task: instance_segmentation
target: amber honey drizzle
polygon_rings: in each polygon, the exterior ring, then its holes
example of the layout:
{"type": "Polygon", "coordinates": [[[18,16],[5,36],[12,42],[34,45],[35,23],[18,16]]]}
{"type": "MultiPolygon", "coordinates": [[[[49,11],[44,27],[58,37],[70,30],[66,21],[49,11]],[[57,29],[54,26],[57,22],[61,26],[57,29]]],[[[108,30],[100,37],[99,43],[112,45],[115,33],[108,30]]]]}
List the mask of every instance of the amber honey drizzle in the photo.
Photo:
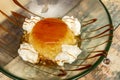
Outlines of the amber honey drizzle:
{"type": "Polygon", "coordinates": [[[104,44],[108,42],[111,42],[111,40],[106,40],[108,41],[105,41],[97,45],[87,48],[88,49],[94,48],[104,44]]]}
{"type": "Polygon", "coordinates": [[[22,27],[23,23],[23,20],[24,22],[25,18],[29,18],[25,16],[13,11],[11,11],[12,14],[16,22],[19,22],[16,24],[20,27],[22,27]]]}
{"type": "MultiPolygon", "coordinates": [[[[92,32],[102,29],[106,27],[110,26],[112,25],[109,24],[105,25],[97,29],[90,31],[91,32],[92,32]]],[[[111,29],[112,29],[112,28],[111,27],[111,29]]]]}
{"type": "Polygon", "coordinates": [[[101,27],[101,28],[91,31],[91,32],[99,30],[102,28],[107,27],[105,26],[109,26],[109,27],[109,28],[102,32],[94,36],[83,39],[81,40],[91,39],[96,38],[100,38],[106,36],[112,36],[112,34],[104,34],[111,30],[114,30],[112,29],[114,28],[110,27],[112,25],[107,24],[107,25],[101,27]]]}
{"type": "MultiPolygon", "coordinates": [[[[97,51],[92,51],[88,53],[93,54],[95,55],[90,56],[92,55],[87,56],[89,57],[83,58],[78,58],[78,60],[85,60],[97,57],[102,56],[107,57],[107,52],[104,50],[101,50],[97,51]],[[94,54],[95,52],[96,54],[94,54]]],[[[86,65],[80,65],[82,66],[86,66],[91,64],[84,64],[86,65]]]]}
{"type": "Polygon", "coordinates": [[[23,18],[24,19],[29,17],[27,17],[22,15],[16,12],[12,11],[11,10],[12,15],[18,20],[19,18],[23,18]]]}
{"type": "Polygon", "coordinates": [[[92,20],[84,21],[83,22],[82,27],[84,27],[97,21],[97,19],[90,19],[92,20]]]}
{"type": "Polygon", "coordinates": [[[61,77],[67,75],[67,72],[65,70],[61,69],[58,70],[62,73],[60,73],[56,75],[61,77]]]}
{"type": "Polygon", "coordinates": [[[94,54],[96,55],[86,58],[89,59],[97,57],[102,56],[106,57],[108,55],[105,53],[100,53],[98,54],[94,54]]]}

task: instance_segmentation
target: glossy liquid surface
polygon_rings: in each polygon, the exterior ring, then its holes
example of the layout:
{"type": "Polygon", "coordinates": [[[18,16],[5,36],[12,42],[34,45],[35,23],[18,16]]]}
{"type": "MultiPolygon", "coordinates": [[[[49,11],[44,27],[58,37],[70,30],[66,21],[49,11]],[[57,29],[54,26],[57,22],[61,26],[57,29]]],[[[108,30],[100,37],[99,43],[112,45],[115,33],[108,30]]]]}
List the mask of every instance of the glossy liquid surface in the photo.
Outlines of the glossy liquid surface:
{"type": "Polygon", "coordinates": [[[67,31],[67,26],[62,20],[55,18],[48,18],[41,20],[37,23],[36,24],[33,29],[32,32],[32,33],[34,37],[35,38],[40,41],[48,43],[52,43],[53,41],[53,43],[58,41],[63,38],[64,38],[65,35],[67,31]]]}

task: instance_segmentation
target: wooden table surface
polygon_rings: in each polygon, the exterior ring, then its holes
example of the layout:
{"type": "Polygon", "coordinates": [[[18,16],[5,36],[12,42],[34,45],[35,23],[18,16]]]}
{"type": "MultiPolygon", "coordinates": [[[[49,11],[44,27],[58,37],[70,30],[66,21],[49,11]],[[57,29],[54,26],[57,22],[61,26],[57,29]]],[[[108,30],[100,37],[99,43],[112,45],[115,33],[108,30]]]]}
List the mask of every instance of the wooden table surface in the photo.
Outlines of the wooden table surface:
{"type": "MultiPolygon", "coordinates": [[[[108,56],[109,61],[110,59],[110,64],[106,65],[107,64],[102,63],[94,70],[93,71],[82,78],[78,80],[120,80],[120,63],[119,65],[120,61],[120,0],[102,0],[104,4],[105,4],[109,11],[112,18],[113,24],[115,28],[114,32],[113,36],[114,34],[112,45],[109,51],[108,56]]],[[[1,73],[0,74],[0,80],[12,80],[12,79],[8,77],[1,73]]]]}

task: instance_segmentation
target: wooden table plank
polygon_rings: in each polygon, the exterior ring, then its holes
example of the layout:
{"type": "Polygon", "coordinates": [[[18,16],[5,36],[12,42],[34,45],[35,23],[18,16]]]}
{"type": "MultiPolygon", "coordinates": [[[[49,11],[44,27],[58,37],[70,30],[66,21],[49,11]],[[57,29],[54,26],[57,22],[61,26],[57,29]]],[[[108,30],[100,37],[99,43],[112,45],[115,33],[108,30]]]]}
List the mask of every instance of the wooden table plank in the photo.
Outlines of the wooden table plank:
{"type": "Polygon", "coordinates": [[[5,74],[0,73],[0,80],[12,80],[12,79],[4,75],[5,74]]]}

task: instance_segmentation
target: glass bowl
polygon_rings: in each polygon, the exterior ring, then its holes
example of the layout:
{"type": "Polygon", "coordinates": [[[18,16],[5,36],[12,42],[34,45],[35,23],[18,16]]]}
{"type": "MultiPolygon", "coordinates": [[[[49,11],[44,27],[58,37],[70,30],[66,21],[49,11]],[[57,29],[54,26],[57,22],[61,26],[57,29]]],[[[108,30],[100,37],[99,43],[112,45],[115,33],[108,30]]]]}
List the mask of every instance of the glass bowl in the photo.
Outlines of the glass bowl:
{"type": "MultiPolygon", "coordinates": [[[[84,76],[85,75],[90,72],[99,65],[104,58],[106,58],[108,50],[109,50],[111,44],[113,32],[113,28],[110,16],[107,10],[101,1],[102,0],[36,0],[36,3],[35,0],[10,0],[10,3],[4,6],[12,6],[15,8],[17,7],[18,9],[14,11],[12,9],[12,14],[11,16],[6,13],[5,14],[6,9],[0,10],[1,15],[0,16],[2,17],[6,17],[5,19],[1,20],[0,29],[0,72],[1,72],[14,79],[18,79],[39,80],[50,80],[73,79],[77,79],[84,76]],[[18,55],[17,51],[19,47],[21,40],[21,38],[23,34],[22,25],[26,17],[30,17],[32,15],[42,17],[42,18],[47,17],[52,17],[61,18],[66,15],[71,16],[78,18],[78,19],[82,25],[81,31],[81,35],[77,37],[81,37],[81,41],[79,42],[79,46],[82,50],[82,52],[78,57],[76,61],[71,64],[65,64],[63,67],[50,65],[51,66],[39,65],[34,65],[30,63],[23,61],[18,55]],[[37,10],[33,10],[34,8],[38,8],[37,10]],[[12,5],[10,4],[14,4],[14,6],[12,5]],[[27,3],[24,2],[26,1],[27,3]]],[[[7,11],[10,12],[12,8],[9,7],[7,11]]]]}

